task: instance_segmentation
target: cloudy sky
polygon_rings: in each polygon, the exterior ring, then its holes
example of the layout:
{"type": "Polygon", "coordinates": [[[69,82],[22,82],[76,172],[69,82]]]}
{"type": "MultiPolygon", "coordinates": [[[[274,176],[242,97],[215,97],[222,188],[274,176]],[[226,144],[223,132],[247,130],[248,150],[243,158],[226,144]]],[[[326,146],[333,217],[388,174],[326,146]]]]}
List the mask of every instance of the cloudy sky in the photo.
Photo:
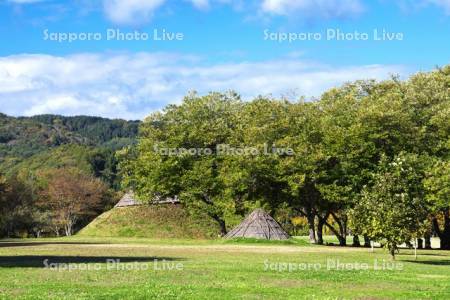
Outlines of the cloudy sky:
{"type": "Polygon", "coordinates": [[[93,0],[58,1],[54,0],[0,0],[0,112],[15,116],[54,113],[68,115],[84,114],[131,119],[140,119],[170,103],[179,103],[188,92],[194,90],[202,94],[212,91],[235,90],[247,99],[261,95],[295,98],[300,96],[317,97],[325,90],[352,80],[373,78],[382,79],[394,75],[406,76],[419,71],[426,71],[450,63],[450,0],[199,0],[93,0]],[[290,35],[292,40],[282,40],[290,35]]]}

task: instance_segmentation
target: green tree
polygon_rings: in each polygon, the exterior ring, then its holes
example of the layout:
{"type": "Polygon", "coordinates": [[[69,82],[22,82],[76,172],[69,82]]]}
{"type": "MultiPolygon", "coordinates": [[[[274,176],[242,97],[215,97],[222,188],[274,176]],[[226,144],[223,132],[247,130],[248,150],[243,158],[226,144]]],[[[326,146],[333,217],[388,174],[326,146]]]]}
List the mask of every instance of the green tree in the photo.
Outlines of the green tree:
{"type": "Polygon", "coordinates": [[[198,97],[195,93],[186,97],[181,105],[170,105],[161,113],[153,114],[145,120],[140,129],[141,135],[136,149],[128,152],[127,160],[122,161],[121,167],[125,185],[134,189],[139,197],[144,201],[152,201],[161,197],[178,196],[187,209],[194,213],[199,210],[205,212],[215,221],[219,224],[222,234],[226,233],[226,219],[227,211],[234,211],[234,200],[227,191],[224,179],[230,174],[226,172],[226,156],[219,154],[216,149],[220,145],[227,144],[236,124],[236,113],[242,105],[238,96],[232,93],[226,94],[213,93],[203,97],[198,97]],[[190,149],[194,154],[187,153],[190,149]]]}
{"type": "MultiPolygon", "coordinates": [[[[237,111],[236,126],[232,133],[231,145],[240,149],[251,149],[253,153],[249,152],[243,155],[232,155],[226,157],[227,173],[226,182],[229,192],[242,203],[246,201],[255,205],[262,205],[271,212],[275,212],[277,208],[288,200],[286,193],[287,184],[281,176],[281,169],[283,161],[290,155],[284,152],[290,148],[289,141],[285,140],[289,129],[289,122],[288,115],[290,104],[288,102],[262,98],[258,98],[251,102],[245,103],[240,111],[237,111]]],[[[240,209],[241,213],[245,211],[245,205],[241,205],[240,209]]]]}
{"type": "Polygon", "coordinates": [[[418,156],[401,153],[390,163],[387,158],[383,157],[380,163],[380,170],[374,174],[373,183],[369,186],[363,189],[360,200],[352,212],[352,220],[354,228],[360,233],[369,236],[372,240],[379,241],[387,247],[392,257],[395,258],[395,252],[400,244],[412,241],[412,239],[420,237],[424,230],[426,221],[428,214],[428,209],[424,196],[422,184],[424,167],[422,162],[418,156]]]}
{"type": "Polygon", "coordinates": [[[321,242],[321,236],[318,231],[318,241],[316,237],[315,217],[319,215],[322,207],[322,197],[316,186],[317,178],[317,167],[319,162],[324,160],[323,141],[323,133],[321,123],[323,113],[320,104],[316,102],[310,103],[301,100],[289,107],[289,117],[288,121],[289,127],[286,135],[283,139],[283,143],[291,147],[294,151],[295,155],[284,157],[280,165],[281,171],[281,179],[285,181],[287,185],[286,192],[289,196],[289,204],[296,213],[306,218],[308,224],[309,238],[311,243],[321,242]]]}

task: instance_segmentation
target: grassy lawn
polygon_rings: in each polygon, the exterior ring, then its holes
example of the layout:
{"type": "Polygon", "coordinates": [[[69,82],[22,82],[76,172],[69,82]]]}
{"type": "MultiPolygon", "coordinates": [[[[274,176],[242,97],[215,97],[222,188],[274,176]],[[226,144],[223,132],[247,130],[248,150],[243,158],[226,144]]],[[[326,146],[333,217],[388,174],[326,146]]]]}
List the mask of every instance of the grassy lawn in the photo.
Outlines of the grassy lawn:
{"type": "Polygon", "coordinates": [[[368,249],[361,248],[322,246],[309,246],[304,238],[286,242],[273,242],[257,243],[249,241],[231,241],[157,240],[145,239],[72,237],[74,238],[0,241],[0,298],[52,299],[76,299],[91,298],[114,299],[147,299],[151,298],[172,299],[394,299],[450,299],[450,252],[433,250],[420,252],[416,262],[412,250],[402,250],[394,264],[384,250],[376,248],[374,254],[368,249]],[[106,264],[106,259],[121,259],[121,265],[106,264]],[[45,259],[49,267],[45,268],[45,259]],[[67,270],[68,266],[76,269],[67,270]]]}

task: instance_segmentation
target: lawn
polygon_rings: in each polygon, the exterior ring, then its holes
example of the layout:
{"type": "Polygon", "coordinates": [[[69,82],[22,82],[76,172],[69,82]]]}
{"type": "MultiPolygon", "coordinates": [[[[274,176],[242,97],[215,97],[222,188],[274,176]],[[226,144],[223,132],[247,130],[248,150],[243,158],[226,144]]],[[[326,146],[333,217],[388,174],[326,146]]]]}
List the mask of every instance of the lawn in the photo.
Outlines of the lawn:
{"type": "Polygon", "coordinates": [[[6,240],[0,242],[0,298],[11,299],[88,299],[92,298],[111,299],[296,299],[450,299],[450,252],[434,250],[421,250],[416,261],[412,250],[402,250],[394,263],[383,249],[376,249],[372,254],[369,249],[361,248],[308,245],[304,239],[282,242],[225,241],[163,240],[115,238],[73,238],[30,240],[6,240]],[[116,263],[107,263],[106,259],[114,259],[116,263]]]}

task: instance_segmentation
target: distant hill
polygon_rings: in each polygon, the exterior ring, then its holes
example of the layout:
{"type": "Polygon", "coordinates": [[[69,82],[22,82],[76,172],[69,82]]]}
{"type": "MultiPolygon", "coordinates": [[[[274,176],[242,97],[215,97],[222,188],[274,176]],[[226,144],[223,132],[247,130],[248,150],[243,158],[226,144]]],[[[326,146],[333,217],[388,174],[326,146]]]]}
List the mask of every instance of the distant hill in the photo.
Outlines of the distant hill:
{"type": "Polygon", "coordinates": [[[28,118],[18,118],[21,120],[32,120],[45,125],[56,127],[62,127],[67,131],[78,135],[97,145],[107,143],[114,139],[129,138],[134,138],[137,134],[140,121],[127,121],[119,119],[109,119],[98,117],[83,116],[67,117],[55,115],[39,115],[28,118]]]}
{"type": "Polygon", "coordinates": [[[79,162],[81,154],[84,150],[78,147],[85,147],[90,152],[97,150],[102,153],[114,151],[134,143],[137,137],[140,121],[130,121],[115,119],[114,120],[97,117],[82,116],[68,117],[56,115],[41,115],[30,117],[12,117],[0,113],[0,173],[10,173],[19,168],[28,166],[36,168],[43,161],[51,159],[54,166],[71,160],[79,162]],[[63,158],[58,163],[57,158],[63,158]]]}

